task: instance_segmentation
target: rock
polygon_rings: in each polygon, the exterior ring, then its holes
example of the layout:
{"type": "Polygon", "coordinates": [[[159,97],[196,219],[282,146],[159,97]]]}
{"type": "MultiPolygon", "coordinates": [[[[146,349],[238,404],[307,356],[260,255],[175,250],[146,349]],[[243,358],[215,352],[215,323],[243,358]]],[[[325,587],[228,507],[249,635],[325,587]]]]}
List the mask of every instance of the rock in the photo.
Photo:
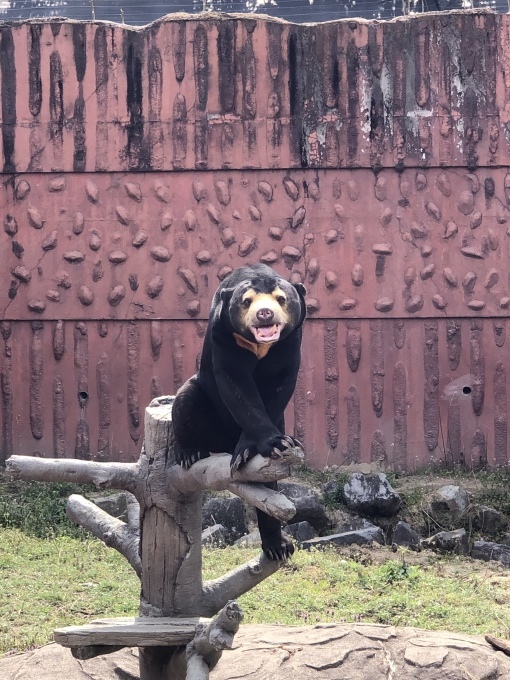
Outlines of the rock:
{"type": "Polygon", "coordinates": [[[471,556],[473,559],[477,559],[485,561],[496,561],[501,562],[505,567],[510,567],[510,547],[508,546],[496,543],[484,541],[475,541],[471,551],[471,556]]]}
{"type": "Polygon", "coordinates": [[[306,521],[290,524],[285,527],[285,531],[291,536],[299,543],[317,537],[317,533],[313,527],[306,521]]]}
{"type": "Polygon", "coordinates": [[[430,548],[438,552],[445,553],[451,553],[467,555],[469,552],[468,538],[465,529],[458,529],[454,531],[441,531],[429,538],[422,540],[421,545],[426,548],[430,548]]]}
{"type": "Polygon", "coordinates": [[[399,521],[394,530],[392,538],[392,544],[399,546],[415,549],[419,549],[421,540],[419,534],[407,523],[403,521],[399,521]]]}
{"type": "Polygon", "coordinates": [[[324,495],[331,498],[335,498],[339,491],[339,483],[335,480],[329,480],[322,485],[322,491],[324,495]]]}
{"type": "Polygon", "coordinates": [[[127,521],[127,501],[125,493],[116,493],[108,495],[97,495],[93,493],[88,495],[88,498],[103,510],[111,515],[124,521],[127,521]]]}
{"type": "Polygon", "coordinates": [[[260,545],[261,541],[260,534],[258,530],[254,530],[238,539],[233,544],[242,547],[255,547],[260,545]]]}
{"type": "MultiPolygon", "coordinates": [[[[243,625],[235,636],[233,649],[225,651],[211,674],[211,680],[241,680],[245,678],[261,680],[288,680],[292,678],[322,680],[338,680],[343,677],[352,680],[386,680],[390,677],[402,679],[425,680],[465,680],[468,668],[470,680],[504,680],[510,678],[510,658],[502,653],[496,653],[482,636],[472,636],[444,631],[428,631],[415,628],[399,628],[387,625],[352,623],[321,623],[311,626],[243,625]]],[[[97,678],[102,680],[137,679],[139,675],[138,666],[138,650],[126,648],[108,655],[84,661],[74,659],[69,650],[53,644],[26,653],[0,659],[0,677],[4,680],[40,680],[97,678]]]]}
{"type": "Polygon", "coordinates": [[[341,509],[338,509],[329,513],[330,518],[333,519],[334,533],[341,533],[371,528],[375,526],[372,522],[365,518],[341,509]]]}
{"type": "Polygon", "coordinates": [[[201,541],[203,545],[214,547],[223,547],[227,544],[227,540],[228,533],[224,526],[220,524],[215,524],[214,526],[208,527],[202,531],[201,541]]]}
{"type": "MultiPolygon", "coordinates": [[[[240,547],[248,548],[255,547],[260,547],[261,541],[260,533],[258,529],[257,529],[249,533],[236,540],[234,544],[240,547]]],[[[282,535],[290,540],[291,538],[290,534],[287,533],[287,528],[284,530],[282,530],[282,535]]]]}
{"type": "Polygon", "coordinates": [[[318,548],[334,545],[336,546],[363,545],[374,543],[384,544],[384,534],[380,528],[375,526],[370,528],[353,531],[344,532],[321,537],[313,538],[303,542],[301,546],[305,549],[318,548]]]}
{"type": "Polygon", "coordinates": [[[320,532],[329,527],[330,523],[327,515],[316,493],[306,485],[290,482],[280,482],[278,486],[280,492],[286,496],[292,501],[296,508],[296,513],[292,519],[293,523],[298,523],[304,521],[308,522],[316,531],[320,532]]]}
{"type": "Polygon", "coordinates": [[[391,486],[384,473],[374,474],[352,473],[348,481],[343,488],[343,498],[345,503],[348,508],[357,512],[371,516],[381,515],[384,516],[392,516],[397,512],[401,505],[401,499],[391,486]]]}
{"type": "Polygon", "coordinates": [[[225,539],[228,543],[232,543],[242,536],[248,533],[243,502],[240,498],[232,496],[224,498],[212,498],[205,502],[202,509],[202,529],[220,524],[224,527],[227,533],[225,539]]]}
{"type": "Polygon", "coordinates": [[[454,521],[459,519],[467,510],[469,506],[469,496],[467,492],[460,487],[455,485],[446,485],[437,490],[433,495],[430,501],[428,512],[434,520],[443,520],[449,516],[454,521]]]}
{"type": "Polygon", "coordinates": [[[4,680],[34,680],[54,680],[59,677],[68,680],[83,680],[87,678],[101,680],[117,680],[121,678],[138,679],[139,672],[138,650],[127,648],[109,655],[97,657],[86,661],[80,661],[73,658],[69,649],[53,643],[26,653],[0,659],[0,677],[4,680]]]}
{"type": "Polygon", "coordinates": [[[481,505],[472,507],[470,513],[473,528],[487,535],[494,536],[502,533],[508,526],[509,522],[507,517],[501,512],[493,508],[481,505]]]}

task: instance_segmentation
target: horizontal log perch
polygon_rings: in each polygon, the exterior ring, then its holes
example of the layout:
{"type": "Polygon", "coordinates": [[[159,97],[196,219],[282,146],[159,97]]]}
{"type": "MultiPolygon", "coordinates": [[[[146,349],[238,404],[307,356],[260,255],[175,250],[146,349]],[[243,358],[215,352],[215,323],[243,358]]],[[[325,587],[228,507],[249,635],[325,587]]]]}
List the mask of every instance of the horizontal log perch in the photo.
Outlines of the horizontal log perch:
{"type": "Polygon", "coordinates": [[[302,450],[298,448],[293,448],[286,451],[281,458],[275,460],[257,455],[250,459],[246,465],[232,474],[230,466],[232,458],[230,454],[214,454],[208,458],[203,459],[197,462],[188,470],[178,467],[172,472],[172,483],[176,489],[182,493],[191,493],[206,489],[225,490],[233,482],[256,482],[265,483],[279,480],[290,476],[290,464],[303,461],[302,450]]]}
{"type": "Polygon", "coordinates": [[[245,500],[249,504],[254,506],[271,516],[285,522],[289,521],[296,513],[296,509],[292,502],[284,495],[270,489],[262,484],[250,483],[232,483],[227,486],[228,490],[245,500]]]}
{"type": "Polygon", "coordinates": [[[64,482],[94,485],[99,488],[113,488],[136,492],[138,484],[138,463],[103,463],[73,459],[53,459],[24,456],[11,456],[6,462],[6,470],[10,478],[29,481],[52,482],[64,482]]]}

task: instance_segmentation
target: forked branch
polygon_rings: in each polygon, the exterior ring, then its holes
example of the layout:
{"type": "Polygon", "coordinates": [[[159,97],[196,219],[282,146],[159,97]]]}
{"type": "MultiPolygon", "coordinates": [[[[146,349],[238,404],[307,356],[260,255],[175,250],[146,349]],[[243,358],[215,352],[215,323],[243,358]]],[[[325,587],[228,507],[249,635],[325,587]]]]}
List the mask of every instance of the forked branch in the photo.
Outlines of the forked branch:
{"type": "Polygon", "coordinates": [[[142,568],[139,552],[139,530],[112,516],[81,495],[74,494],[69,497],[66,507],[67,516],[75,523],[86,529],[108,546],[113,548],[123,555],[140,579],[142,568]]]}
{"type": "Polygon", "coordinates": [[[203,584],[202,599],[202,605],[205,616],[211,616],[231,600],[235,599],[247,592],[277,571],[282,566],[281,562],[270,560],[263,553],[252,560],[234,569],[215,580],[208,581],[203,584]]]}

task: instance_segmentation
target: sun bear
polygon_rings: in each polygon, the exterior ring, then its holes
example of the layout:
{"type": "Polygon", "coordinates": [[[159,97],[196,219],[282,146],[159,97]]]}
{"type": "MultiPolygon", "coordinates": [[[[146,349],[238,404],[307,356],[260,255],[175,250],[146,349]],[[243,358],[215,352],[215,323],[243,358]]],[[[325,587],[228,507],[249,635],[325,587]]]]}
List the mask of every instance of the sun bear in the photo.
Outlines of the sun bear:
{"type": "MultiPolygon", "coordinates": [[[[186,468],[212,453],[226,452],[232,455],[231,469],[236,470],[257,453],[267,457],[279,457],[287,448],[301,444],[284,432],[284,411],[294,391],[299,367],[303,323],[306,313],[304,285],[291,284],[266,265],[259,264],[236,269],[224,279],[214,295],[198,373],[189,379],[177,392],[172,412],[176,461],[186,468]]],[[[294,551],[293,545],[282,536],[280,522],[256,509],[263,550],[267,557],[274,560],[286,560],[294,551]]],[[[276,490],[276,482],[266,485],[276,490]]]]}

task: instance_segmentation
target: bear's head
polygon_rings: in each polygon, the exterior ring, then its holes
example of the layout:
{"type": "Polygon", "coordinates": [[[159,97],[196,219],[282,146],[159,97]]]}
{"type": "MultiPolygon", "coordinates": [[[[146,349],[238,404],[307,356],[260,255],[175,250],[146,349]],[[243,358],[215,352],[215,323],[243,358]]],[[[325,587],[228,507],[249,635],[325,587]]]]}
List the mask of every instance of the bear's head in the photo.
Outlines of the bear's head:
{"type": "Polygon", "coordinates": [[[281,277],[274,271],[266,267],[261,271],[257,268],[247,269],[247,275],[233,286],[224,288],[221,293],[225,313],[228,309],[228,317],[234,332],[250,342],[260,344],[272,344],[286,337],[303,323],[306,313],[304,297],[306,293],[305,287],[300,283],[292,284],[281,277]]]}

